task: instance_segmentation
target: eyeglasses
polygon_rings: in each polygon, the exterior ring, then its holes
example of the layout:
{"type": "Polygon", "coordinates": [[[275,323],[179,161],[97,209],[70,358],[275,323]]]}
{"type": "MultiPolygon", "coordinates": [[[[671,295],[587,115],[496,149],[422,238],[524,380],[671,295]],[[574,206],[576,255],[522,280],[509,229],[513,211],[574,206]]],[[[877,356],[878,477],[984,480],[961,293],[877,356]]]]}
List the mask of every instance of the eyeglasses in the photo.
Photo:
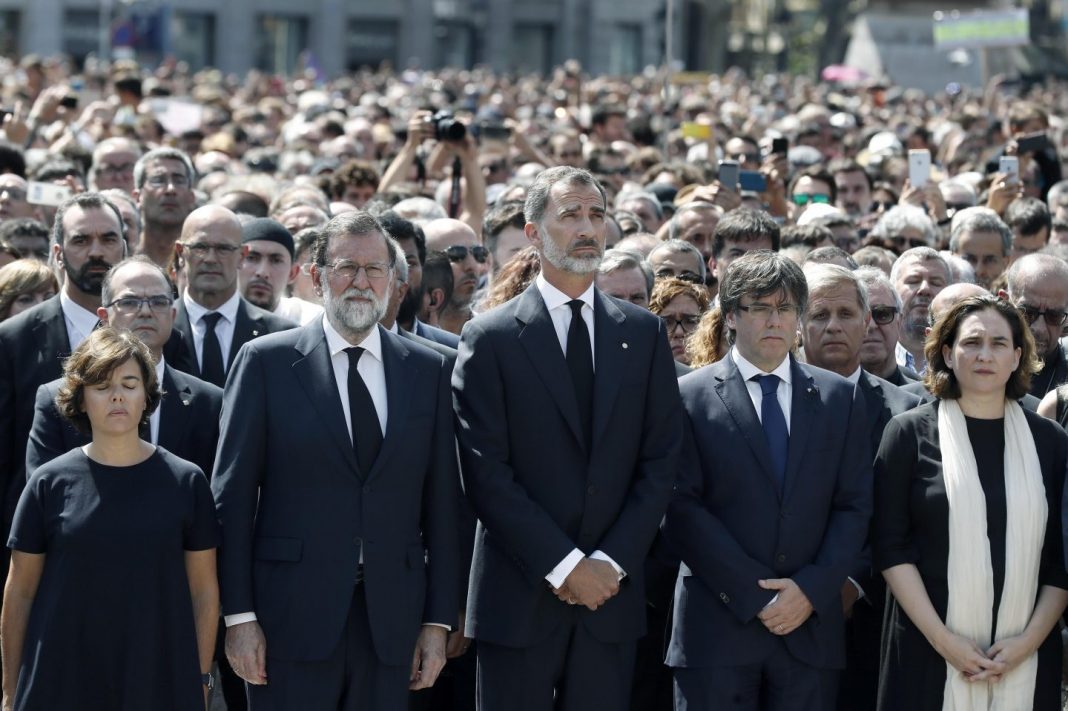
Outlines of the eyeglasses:
{"type": "Polygon", "coordinates": [[[147,305],[152,311],[163,312],[171,308],[173,304],[173,300],[170,296],[164,295],[157,295],[142,298],[129,296],[116,299],[106,305],[106,308],[114,307],[119,313],[135,313],[141,310],[143,305],[147,305]]]}
{"type": "Polygon", "coordinates": [[[1016,307],[1023,315],[1028,324],[1032,324],[1040,317],[1044,318],[1047,325],[1055,327],[1063,325],[1068,317],[1068,312],[1061,310],[1040,310],[1032,306],[1017,304],[1016,307]]]}
{"type": "Polygon", "coordinates": [[[148,176],[145,181],[146,185],[153,188],[160,189],[170,186],[180,189],[188,188],[190,184],[189,176],[178,174],[159,174],[148,176]]]}
{"type": "Polygon", "coordinates": [[[871,315],[874,322],[879,325],[887,325],[893,322],[897,316],[898,310],[896,306],[873,306],[870,310],[871,315]]]}
{"type": "Polygon", "coordinates": [[[340,261],[324,267],[328,272],[328,278],[334,281],[342,283],[355,281],[362,270],[369,281],[378,281],[388,277],[391,269],[389,265],[384,263],[373,263],[365,265],[359,265],[350,261],[340,261]]]}
{"type": "Polygon", "coordinates": [[[748,313],[752,316],[759,319],[768,319],[774,311],[781,318],[786,318],[792,316],[796,316],[798,312],[798,308],[796,304],[782,304],[775,306],[757,303],[747,306],[739,304],[737,308],[742,311],[748,313]]]}
{"type": "Polygon", "coordinates": [[[740,163],[748,162],[755,163],[759,163],[761,159],[760,153],[751,153],[742,152],[738,153],[728,154],[728,157],[740,163]]]}
{"type": "Polygon", "coordinates": [[[485,263],[488,256],[488,250],[484,246],[478,245],[469,246],[459,245],[449,246],[445,251],[450,262],[458,263],[464,261],[469,253],[479,263],[485,263]]]}
{"type": "Polygon", "coordinates": [[[926,239],[911,237],[904,235],[890,235],[885,238],[892,242],[908,246],[909,248],[918,247],[923,247],[930,246],[926,239]]]}
{"type": "Polygon", "coordinates": [[[830,198],[828,195],[818,194],[806,194],[805,193],[792,195],[792,199],[795,204],[799,206],[804,206],[810,203],[825,204],[830,204],[830,198]]]}
{"type": "Polygon", "coordinates": [[[229,256],[241,248],[235,245],[212,243],[181,243],[184,249],[189,251],[192,255],[199,259],[207,257],[209,252],[214,251],[221,257],[229,256]]]}
{"type": "Polygon", "coordinates": [[[672,270],[662,270],[655,273],[655,278],[658,279],[674,278],[680,280],[696,284],[701,284],[703,281],[699,274],[687,271],[675,274],[672,270]]]}
{"type": "Polygon", "coordinates": [[[27,192],[24,190],[9,187],[7,188],[0,188],[0,196],[6,193],[12,201],[25,201],[27,197],[27,192]]]}
{"type": "Polygon", "coordinates": [[[670,316],[660,316],[669,335],[674,332],[676,328],[681,327],[684,333],[689,333],[695,330],[700,322],[700,315],[692,315],[670,316]]]}

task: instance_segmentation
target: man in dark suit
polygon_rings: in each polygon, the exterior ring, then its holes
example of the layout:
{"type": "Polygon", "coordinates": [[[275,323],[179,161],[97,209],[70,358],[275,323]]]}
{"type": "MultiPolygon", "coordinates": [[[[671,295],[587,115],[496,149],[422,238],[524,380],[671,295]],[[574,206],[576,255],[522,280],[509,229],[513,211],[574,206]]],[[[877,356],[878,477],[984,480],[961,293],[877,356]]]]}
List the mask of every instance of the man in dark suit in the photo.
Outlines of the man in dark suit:
{"type": "Polygon", "coordinates": [[[790,259],[767,251],[755,251],[734,260],[720,286],[720,302],[733,346],[725,359],[679,379],[683,403],[689,417],[676,490],[664,522],[665,540],[683,560],[676,587],[673,625],[667,660],[675,672],[676,710],[751,709],[812,711],[834,709],[838,672],[845,664],[845,639],[841,589],[858,565],[871,514],[872,462],[864,403],[855,387],[840,376],[796,362],[789,354],[808,295],[803,273],[790,259]]]}
{"type": "Polygon", "coordinates": [[[98,193],[88,192],[76,195],[58,208],[53,227],[52,254],[56,264],[64,270],[65,278],[60,293],[51,299],[0,324],[0,479],[4,496],[2,518],[4,536],[9,529],[15,506],[25,484],[26,445],[31,427],[38,387],[60,377],[63,359],[88,336],[98,322],[96,311],[100,304],[101,285],[108,270],[123,258],[125,251],[124,228],[119,210],[98,193]]]}
{"type": "MultiPolygon", "coordinates": [[[[170,335],[175,315],[171,284],[164,271],[146,256],[138,255],[122,261],[109,272],[102,286],[102,305],[96,312],[101,322],[134,333],[148,346],[157,362],[157,375],[164,392],[162,403],[153,414],[145,435],[147,440],[160,445],[172,453],[196,464],[209,476],[212,470],[218,438],[218,421],[222,398],[222,389],[174,369],[164,361],[162,350],[170,335]]],[[[90,440],[59,415],[53,402],[62,379],[57,379],[38,388],[33,423],[26,452],[26,472],[28,477],[40,465],[90,440]]]]}
{"type": "MultiPolygon", "coordinates": [[[[845,377],[862,393],[872,462],[878,449],[884,429],[891,418],[920,404],[919,398],[862,369],[861,350],[867,334],[871,333],[872,311],[864,283],[856,272],[828,264],[811,264],[804,267],[809,294],[802,330],[806,362],[845,377]]],[[[865,555],[842,588],[842,608],[846,617],[847,665],[840,684],[838,707],[841,711],[858,711],[874,708],[876,704],[881,632],[886,586],[881,574],[872,571],[867,548],[865,555]]]]}
{"type": "Polygon", "coordinates": [[[902,304],[901,299],[887,275],[880,268],[864,266],[854,271],[867,290],[869,310],[871,317],[860,351],[860,362],[865,371],[898,386],[903,386],[920,379],[914,371],[897,363],[896,353],[902,327],[902,304]]]}
{"type": "Polygon", "coordinates": [[[643,564],[671,492],[681,435],[681,417],[671,356],[662,322],[644,309],[602,295],[593,285],[605,242],[605,194],[589,172],[564,166],[541,172],[527,193],[525,233],[541,255],[541,274],[520,297],[473,319],[463,330],[453,381],[466,494],[480,522],[476,536],[467,612],[467,633],[478,643],[478,701],[480,710],[625,709],[629,702],[635,643],[646,629],[643,564]]]}
{"type": "Polygon", "coordinates": [[[456,623],[459,606],[459,562],[456,509],[460,495],[448,388],[449,370],[442,356],[378,327],[395,263],[380,225],[366,212],[349,212],[326,224],[313,249],[312,277],[324,299],[325,319],[247,343],[237,356],[224,398],[220,442],[212,485],[221,526],[220,587],[226,626],[226,652],[236,672],[248,682],[250,709],[330,709],[394,711],[408,705],[408,690],[432,686],[445,660],[446,634],[456,623]]]}
{"type": "Polygon", "coordinates": [[[238,268],[243,255],[241,224],[229,209],[209,204],[192,212],[185,220],[180,241],[176,245],[177,255],[187,275],[188,286],[178,305],[175,333],[165,349],[166,358],[174,367],[220,387],[225,384],[226,376],[242,344],[263,335],[293,328],[297,325],[251,304],[240,295],[238,288],[238,268]]]}

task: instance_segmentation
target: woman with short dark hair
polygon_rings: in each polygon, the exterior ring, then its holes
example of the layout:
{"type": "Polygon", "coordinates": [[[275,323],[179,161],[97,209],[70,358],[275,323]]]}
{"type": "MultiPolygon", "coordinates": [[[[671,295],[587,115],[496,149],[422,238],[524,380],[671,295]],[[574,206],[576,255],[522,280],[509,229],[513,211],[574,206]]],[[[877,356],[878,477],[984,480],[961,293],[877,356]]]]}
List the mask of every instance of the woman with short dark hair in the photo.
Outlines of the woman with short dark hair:
{"type": "Polygon", "coordinates": [[[1068,602],[1068,575],[1065,571],[1061,527],[1061,496],[1068,457],[1068,435],[1055,424],[1020,407],[1016,400],[1027,393],[1031,375],[1039,369],[1032,336],[1021,314],[1008,302],[985,294],[959,301],[936,322],[926,342],[926,384],[937,400],[893,419],[886,428],[876,461],[873,555],[894,596],[882,631],[884,652],[879,690],[880,710],[999,709],[1060,710],[1061,644],[1057,623],[1068,602]]]}
{"type": "Polygon", "coordinates": [[[92,436],[91,443],[52,460],[34,471],[18,503],[8,544],[12,551],[0,622],[3,663],[3,710],[18,709],[143,709],[185,711],[204,708],[220,607],[214,560],[218,534],[212,496],[206,478],[196,466],[140,439],[139,432],[161,400],[152,354],[133,334],[101,327],[68,357],[55,405],[74,425],[92,436]]]}

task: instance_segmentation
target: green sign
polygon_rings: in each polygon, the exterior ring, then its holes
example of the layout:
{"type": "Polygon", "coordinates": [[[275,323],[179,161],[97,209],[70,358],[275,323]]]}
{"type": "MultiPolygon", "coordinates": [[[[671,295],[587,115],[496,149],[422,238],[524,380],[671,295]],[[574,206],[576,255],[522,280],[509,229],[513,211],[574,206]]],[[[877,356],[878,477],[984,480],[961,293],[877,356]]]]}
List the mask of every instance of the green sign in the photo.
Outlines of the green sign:
{"type": "Polygon", "coordinates": [[[935,13],[933,29],[935,45],[939,50],[968,49],[990,47],[1006,47],[1030,44],[1028,11],[1024,9],[1010,9],[998,11],[980,11],[963,14],[956,11],[935,13]]]}

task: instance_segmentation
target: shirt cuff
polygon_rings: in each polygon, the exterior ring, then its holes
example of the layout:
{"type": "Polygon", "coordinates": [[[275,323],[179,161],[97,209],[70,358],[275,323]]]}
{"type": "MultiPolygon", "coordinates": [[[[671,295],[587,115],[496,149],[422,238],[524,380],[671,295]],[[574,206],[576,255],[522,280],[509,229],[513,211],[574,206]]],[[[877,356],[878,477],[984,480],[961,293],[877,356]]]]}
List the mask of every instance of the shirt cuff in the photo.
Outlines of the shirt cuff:
{"type": "Polygon", "coordinates": [[[224,623],[227,628],[248,622],[255,621],[258,619],[254,611],[224,616],[224,623]]]}
{"type": "Polygon", "coordinates": [[[854,579],[852,577],[848,577],[849,582],[855,587],[858,592],[858,600],[866,597],[864,590],[860,584],[854,579]]]}
{"type": "Polygon", "coordinates": [[[621,581],[627,574],[613,559],[603,552],[599,550],[592,553],[589,557],[592,559],[601,560],[610,563],[615,570],[618,576],[618,580],[621,581]]]}
{"type": "Polygon", "coordinates": [[[777,592],[772,599],[765,605],[763,609],[765,609],[776,603],[779,598],[779,594],[777,592]]]}
{"type": "Polygon", "coordinates": [[[426,622],[428,623],[423,623],[423,627],[437,627],[445,629],[448,633],[452,631],[452,627],[449,625],[438,623],[426,622]]]}
{"type": "Polygon", "coordinates": [[[571,551],[545,578],[554,589],[560,588],[564,583],[566,579],[574,569],[585,557],[581,550],[576,548],[571,551]]]}

